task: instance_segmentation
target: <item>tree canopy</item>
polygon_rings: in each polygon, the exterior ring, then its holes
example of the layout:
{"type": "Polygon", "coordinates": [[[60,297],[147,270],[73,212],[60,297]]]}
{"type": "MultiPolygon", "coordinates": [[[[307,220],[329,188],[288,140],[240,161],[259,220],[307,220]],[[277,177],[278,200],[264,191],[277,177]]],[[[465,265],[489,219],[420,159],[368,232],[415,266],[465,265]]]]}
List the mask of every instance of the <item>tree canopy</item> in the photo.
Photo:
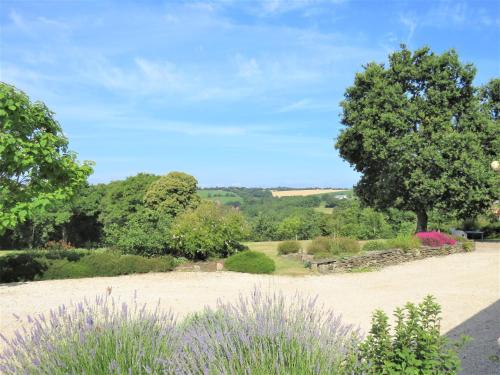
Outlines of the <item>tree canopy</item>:
{"type": "Polygon", "coordinates": [[[476,71],[472,64],[462,64],[454,49],[438,55],[426,47],[411,52],[403,45],[401,49],[390,55],[388,65],[373,63],[367,64],[362,72],[356,74],[353,86],[349,87],[341,104],[343,111],[341,123],[346,127],[340,133],[336,145],[340,153],[362,176],[354,190],[365,204],[383,210],[393,207],[415,212],[417,216],[417,231],[426,231],[428,212],[434,208],[452,212],[461,218],[473,216],[485,210],[498,195],[498,177],[488,166],[499,153],[499,124],[487,113],[495,113],[495,96],[487,94],[479,95],[473,83],[476,71]],[[486,103],[492,109],[484,111],[486,103]]]}
{"type": "Polygon", "coordinates": [[[151,185],[144,196],[144,204],[149,208],[169,215],[174,216],[187,209],[196,207],[201,200],[197,193],[197,180],[191,175],[181,172],[171,172],[166,175],[161,177],[151,185]]]}
{"type": "Polygon", "coordinates": [[[61,126],[54,118],[54,114],[42,102],[31,102],[27,95],[14,87],[0,82],[0,233],[23,222],[35,212],[56,201],[64,200],[73,194],[86,180],[92,171],[91,162],[77,163],[76,154],[68,149],[68,141],[62,132],[61,126]]]}

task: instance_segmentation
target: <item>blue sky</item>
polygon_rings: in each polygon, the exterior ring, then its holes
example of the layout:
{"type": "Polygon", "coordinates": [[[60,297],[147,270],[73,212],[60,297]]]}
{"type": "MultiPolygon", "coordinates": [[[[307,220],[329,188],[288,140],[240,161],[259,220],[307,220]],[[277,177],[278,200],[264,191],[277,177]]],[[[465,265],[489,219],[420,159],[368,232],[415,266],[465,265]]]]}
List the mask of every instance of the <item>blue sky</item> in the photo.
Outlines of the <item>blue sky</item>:
{"type": "Polygon", "coordinates": [[[338,104],[362,64],[372,61],[382,62],[403,42],[412,49],[428,44],[436,53],[455,47],[463,61],[474,63],[478,70],[476,83],[480,84],[499,74],[500,1],[314,1],[238,1],[234,0],[195,2],[165,1],[0,1],[1,50],[0,80],[13,84],[34,99],[44,101],[55,113],[80,160],[92,160],[97,163],[90,182],[106,182],[143,172],[162,174],[176,169],[193,174],[202,186],[353,186],[359,177],[338,155],[332,144],[340,129],[338,104]]]}

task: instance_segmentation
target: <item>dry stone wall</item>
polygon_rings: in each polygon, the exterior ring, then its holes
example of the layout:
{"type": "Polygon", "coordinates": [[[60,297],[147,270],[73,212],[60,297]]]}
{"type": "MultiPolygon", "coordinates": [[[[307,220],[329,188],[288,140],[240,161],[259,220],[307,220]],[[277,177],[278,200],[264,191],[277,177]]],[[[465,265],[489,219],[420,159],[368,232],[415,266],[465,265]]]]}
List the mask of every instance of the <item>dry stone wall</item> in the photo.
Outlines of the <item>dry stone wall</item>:
{"type": "Polygon", "coordinates": [[[457,253],[466,252],[460,244],[455,246],[437,247],[425,247],[406,252],[399,249],[378,251],[374,251],[361,255],[337,259],[314,260],[310,261],[311,268],[322,273],[331,273],[346,272],[357,269],[366,268],[380,268],[385,266],[394,265],[414,260],[437,256],[442,256],[457,253]]]}

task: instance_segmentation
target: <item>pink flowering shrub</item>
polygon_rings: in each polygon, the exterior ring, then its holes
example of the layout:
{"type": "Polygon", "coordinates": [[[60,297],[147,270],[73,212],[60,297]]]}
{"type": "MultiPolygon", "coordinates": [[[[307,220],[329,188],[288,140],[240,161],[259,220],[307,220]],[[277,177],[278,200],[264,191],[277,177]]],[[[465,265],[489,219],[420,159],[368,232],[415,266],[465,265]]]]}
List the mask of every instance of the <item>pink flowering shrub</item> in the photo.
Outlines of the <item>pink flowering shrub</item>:
{"type": "Polygon", "coordinates": [[[455,245],[457,241],[450,236],[440,232],[431,231],[433,232],[420,232],[415,235],[421,240],[422,245],[436,247],[441,247],[445,245],[455,245]]]}

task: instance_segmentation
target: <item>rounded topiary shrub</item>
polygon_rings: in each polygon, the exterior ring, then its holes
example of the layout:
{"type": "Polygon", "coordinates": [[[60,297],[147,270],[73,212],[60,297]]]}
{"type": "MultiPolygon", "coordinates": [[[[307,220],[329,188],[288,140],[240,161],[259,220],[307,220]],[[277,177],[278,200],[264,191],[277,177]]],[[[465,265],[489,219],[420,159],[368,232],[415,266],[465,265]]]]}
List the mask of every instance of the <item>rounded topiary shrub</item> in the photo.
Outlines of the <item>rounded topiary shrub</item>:
{"type": "Polygon", "coordinates": [[[301,248],[301,246],[300,242],[294,240],[290,240],[288,241],[284,241],[279,244],[277,248],[280,255],[284,255],[289,254],[296,253],[300,252],[301,248]]]}
{"type": "Polygon", "coordinates": [[[252,251],[245,251],[236,254],[228,258],[224,263],[225,268],[230,271],[261,274],[267,274],[271,273],[275,271],[275,264],[273,260],[263,253],[252,251]]]}

